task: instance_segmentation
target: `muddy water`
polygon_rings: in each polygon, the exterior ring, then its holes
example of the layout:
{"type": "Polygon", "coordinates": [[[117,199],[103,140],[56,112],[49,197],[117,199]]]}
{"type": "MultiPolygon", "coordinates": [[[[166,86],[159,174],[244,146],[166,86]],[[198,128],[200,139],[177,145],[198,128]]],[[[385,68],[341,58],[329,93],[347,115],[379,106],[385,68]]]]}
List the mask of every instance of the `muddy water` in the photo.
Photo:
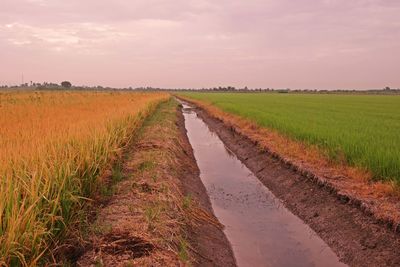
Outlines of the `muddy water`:
{"type": "Polygon", "coordinates": [[[236,156],[227,149],[217,135],[212,132],[190,107],[184,104],[184,110],[185,124],[190,142],[193,148],[195,157],[200,170],[200,177],[209,194],[214,212],[221,223],[225,225],[225,233],[232,246],[238,266],[322,266],[326,267],[333,266],[347,266],[339,262],[338,258],[334,253],[304,222],[287,210],[277,198],[255,177],[253,173],[244,166],[236,156]]]}

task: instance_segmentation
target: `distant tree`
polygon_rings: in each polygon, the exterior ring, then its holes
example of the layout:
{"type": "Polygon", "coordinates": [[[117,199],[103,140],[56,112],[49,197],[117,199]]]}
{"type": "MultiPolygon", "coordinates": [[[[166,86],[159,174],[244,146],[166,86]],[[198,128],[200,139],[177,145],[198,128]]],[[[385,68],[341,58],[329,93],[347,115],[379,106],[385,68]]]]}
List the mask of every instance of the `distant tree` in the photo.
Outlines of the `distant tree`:
{"type": "Polygon", "coordinates": [[[63,81],[61,84],[62,87],[67,88],[69,88],[73,85],[68,81],[63,81]]]}
{"type": "Polygon", "coordinates": [[[387,87],[384,88],[384,90],[389,91],[391,90],[391,88],[387,86],[387,87]]]}

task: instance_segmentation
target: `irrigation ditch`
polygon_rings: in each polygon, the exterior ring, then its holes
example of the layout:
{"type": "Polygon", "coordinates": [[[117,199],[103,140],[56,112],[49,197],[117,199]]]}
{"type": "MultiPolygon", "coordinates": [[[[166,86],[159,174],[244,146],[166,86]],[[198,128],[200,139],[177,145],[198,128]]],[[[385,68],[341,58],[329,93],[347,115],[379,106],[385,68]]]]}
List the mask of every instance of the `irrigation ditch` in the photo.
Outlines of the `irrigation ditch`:
{"type": "Polygon", "coordinates": [[[287,210],[282,204],[254,175],[223,143],[207,126],[190,106],[183,104],[186,128],[190,142],[194,150],[194,155],[200,170],[200,177],[208,192],[216,216],[225,227],[225,233],[232,246],[237,262],[239,266],[347,266],[339,262],[336,255],[307,225],[287,210]]]}
{"type": "MultiPolygon", "coordinates": [[[[203,146],[208,146],[209,151],[215,151],[218,146],[223,148],[231,157],[236,158],[247,168],[241,176],[242,183],[236,191],[236,195],[229,192],[224,196],[229,204],[234,198],[236,202],[241,192],[246,190],[249,182],[249,177],[255,177],[260,182],[258,186],[268,197],[262,201],[254,199],[254,195],[244,194],[243,202],[251,202],[256,207],[252,214],[240,214],[246,219],[264,213],[264,218],[260,217],[251,229],[243,230],[236,221],[242,217],[233,218],[231,213],[227,211],[227,207],[220,203],[216,203],[214,209],[217,217],[226,226],[225,233],[230,241],[236,230],[241,234],[255,230],[257,224],[261,225],[259,234],[255,235],[258,239],[253,240],[252,252],[257,252],[267,258],[260,247],[265,239],[273,239],[273,250],[278,250],[282,246],[280,253],[276,251],[272,254],[272,259],[264,265],[257,264],[252,266],[291,266],[290,258],[296,259],[294,266],[328,266],[313,257],[312,249],[302,244],[307,243],[312,246],[321,247],[319,238],[327,245],[326,249],[333,252],[337,257],[321,256],[325,259],[329,258],[328,262],[334,266],[340,266],[345,263],[351,266],[400,266],[400,240],[399,235],[389,228],[347,201],[339,197],[327,188],[296,171],[263,150],[252,141],[209,114],[204,110],[190,103],[190,114],[211,133],[207,141],[203,140],[203,146]],[[272,208],[268,206],[275,206],[277,210],[286,209],[307,227],[300,226],[300,233],[309,227],[309,237],[298,240],[297,247],[291,247],[288,238],[295,239],[301,236],[292,229],[286,232],[284,228],[289,228],[290,220],[277,216],[265,214],[265,209],[272,208]],[[296,257],[296,251],[301,251],[303,249],[303,259],[296,257]],[[212,139],[216,137],[222,141],[220,144],[213,143],[212,139]],[[282,255],[286,255],[284,263],[277,260],[282,255]],[[266,235],[268,226],[272,228],[270,236],[266,235]],[[314,233],[319,237],[313,240],[314,233]],[[274,222],[274,217],[279,219],[274,222]]],[[[197,154],[205,153],[204,160],[207,164],[198,163],[201,176],[217,176],[227,187],[231,186],[229,182],[234,166],[219,167],[224,169],[224,174],[216,172],[209,165],[219,161],[222,156],[215,156],[210,152],[200,152],[203,148],[199,145],[197,154]],[[206,165],[206,169],[202,171],[202,165],[206,165]]],[[[232,245],[240,266],[246,266],[245,259],[241,265],[240,259],[242,251],[235,244],[236,240],[232,245]]],[[[208,189],[212,200],[215,184],[208,189]]],[[[238,174],[240,170],[235,170],[233,176],[238,174]]],[[[208,181],[202,177],[203,182],[207,185],[208,181]]],[[[191,142],[193,146],[196,155],[196,146],[191,142]]],[[[196,135],[201,127],[197,126],[196,135]]],[[[241,210],[241,203],[236,209],[241,210]]],[[[250,207],[243,209],[248,212],[250,207]]],[[[190,128],[188,131],[190,140],[190,128]]],[[[217,196],[216,202],[220,201],[217,196]]],[[[258,183],[254,181],[249,183],[258,183]]]]}

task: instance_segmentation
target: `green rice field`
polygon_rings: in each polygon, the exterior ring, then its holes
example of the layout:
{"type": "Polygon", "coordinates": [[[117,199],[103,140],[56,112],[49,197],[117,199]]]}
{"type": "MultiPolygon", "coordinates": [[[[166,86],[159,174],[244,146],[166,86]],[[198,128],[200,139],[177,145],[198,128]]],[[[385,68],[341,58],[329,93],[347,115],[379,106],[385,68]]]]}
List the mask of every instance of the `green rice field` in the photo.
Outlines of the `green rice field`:
{"type": "Polygon", "coordinates": [[[319,146],[333,159],[342,154],[350,165],[370,170],[373,174],[375,179],[393,181],[400,184],[400,96],[380,95],[347,95],[325,94],[290,94],[268,93],[185,93],[185,96],[209,102],[226,111],[249,119],[264,127],[276,129],[281,133],[291,138],[319,146]]]}

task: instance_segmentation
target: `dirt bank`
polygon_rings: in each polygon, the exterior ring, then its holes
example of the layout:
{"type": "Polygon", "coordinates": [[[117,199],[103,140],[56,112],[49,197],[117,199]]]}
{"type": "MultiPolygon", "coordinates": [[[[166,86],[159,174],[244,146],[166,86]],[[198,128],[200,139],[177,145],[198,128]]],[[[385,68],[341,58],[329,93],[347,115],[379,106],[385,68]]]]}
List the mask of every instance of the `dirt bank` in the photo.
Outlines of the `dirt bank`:
{"type": "Polygon", "coordinates": [[[222,227],[213,215],[209,199],[199,177],[199,171],[195,162],[191,148],[186,136],[183,124],[183,118],[176,101],[172,100],[162,105],[146,123],[137,138],[137,142],[127,151],[121,166],[120,180],[112,190],[114,193],[109,202],[97,212],[97,218],[90,228],[90,232],[86,239],[85,252],[77,262],[78,266],[180,266],[184,265],[205,266],[236,266],[231,248],[223,232],[222,227]]]}
{"type": "Polygon", "coordinates": [[[255,173],[262,183],[268,187],[277,197],[281,199],[286,207],[303,220],[332,248],[342,261],[352,266],[400,266],[400,237],[373,217],[365,213],[356,205],[349,203],[349,199],[342,196],[336,191],[300,174],[300,173],[267,152],[248,138],[240,134],[233,128],[224,124],[221,120],[215,119],[203,110],[197,109],[199,116],[207,123],[211,130],[218,134],[228,148],[239,157],[246,166],[255,173]]]}

